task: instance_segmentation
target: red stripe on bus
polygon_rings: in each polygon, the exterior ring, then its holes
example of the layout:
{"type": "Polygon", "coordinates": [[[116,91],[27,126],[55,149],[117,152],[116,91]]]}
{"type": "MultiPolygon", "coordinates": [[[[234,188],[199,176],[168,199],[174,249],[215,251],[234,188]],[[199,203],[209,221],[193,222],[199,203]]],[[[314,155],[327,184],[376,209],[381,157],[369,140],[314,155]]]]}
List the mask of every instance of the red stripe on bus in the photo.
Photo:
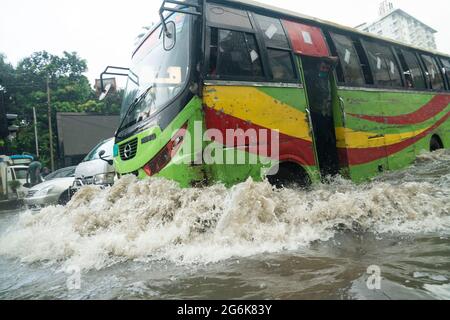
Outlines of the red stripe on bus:
{"type": "MultiPolygon", "coordinates": [[[[240,129],[244,131],[251,130],[256,130],[256,134],[259,146],[249,145],[249,141],[245,141],[245,145],[238,145],[238,141],[221,141],[216,138],[215,142],[234,148],[241,148],[251,153],[269,157],[277,156],[271,154],[272,146],[271,136],[272,130],[267,128],[262,127],[213,109],[208,107],[204,107],[206,127],[208,129],[216,129],[221,133],[221,137],[226,138],[227,134],[227,130],[236,130],[240,129]],[[261,138],[261,130],[267,131],[267,139],[261,138]]],[[[315,166],[316,164],[312,142],[279,133],[279,161],[293,160],[305,166],[315,166]]]]}
{"type": "Polygon", "coordinates": [[[396,144],[384,147],[368,148],[355,149],[347,148],[349,149],[340,148],[339,152],[343,158],[347,157],[349,165],[359,165],[368,163],[390,156],[403,150],[417,142],[428,135],[433,131],[443,124],[446,120],[450,118],[450,111],[441,119],[434,125],[427,130],[420,134],[414,137],[396,144]]]}
{"type": "Polygon", "coordinates": [[[447,107],[450,102],[450,95],[438,95],[434,97],[433,96],[432,100],[415,112],[409,114],[398,116],[387,116],[383,117],[379,116],[375,116],[348,114],[361,119],[368,120],[374,122],[392,125],[410,125],[415,124],[422,123],[428,120],[437,115],[441,112],[447,107]]]}

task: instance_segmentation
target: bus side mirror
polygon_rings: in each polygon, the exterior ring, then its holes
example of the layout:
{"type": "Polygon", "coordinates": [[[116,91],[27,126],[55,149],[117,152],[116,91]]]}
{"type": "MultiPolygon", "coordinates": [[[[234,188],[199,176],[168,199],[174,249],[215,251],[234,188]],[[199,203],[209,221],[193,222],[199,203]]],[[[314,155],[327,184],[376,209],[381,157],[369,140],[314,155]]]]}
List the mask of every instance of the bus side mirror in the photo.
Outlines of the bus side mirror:
{"type": "Polygon", "coordinates": [[[165,24],[165,26],[166,30],[163,30],[163,40],[164,50],[169,51],[173,49],[175,47],[176,43],[176,27],[175,22],[171,21],[165,24]]]}
{"type": "Polygon", "coordinates": [[[103,101],[106,98],[110,91],[112,87],[111,83],[110,85],[109,83],[105,88],[104,90],[99,97],[99,101],[103,101]]]}
{"type": "MultiPolygon", "coordinates": [[[[95,86],[98,92],[99,98],[100,101],[104,100],[107,96],[109,92],[117,87],[115,78],[104,79],[105,75],[129,77],[130,69],[121,67],[108,66],[101,74],[99,80],[96,80],[96,84],[95,86]],[[106,80],[109,82],[105,85],[106,80]]],[[[137,84],[138,84],[138,80],[131,80],[137,84]]],[[[133,78],[128,78],[131,79],[133,78]]]]}

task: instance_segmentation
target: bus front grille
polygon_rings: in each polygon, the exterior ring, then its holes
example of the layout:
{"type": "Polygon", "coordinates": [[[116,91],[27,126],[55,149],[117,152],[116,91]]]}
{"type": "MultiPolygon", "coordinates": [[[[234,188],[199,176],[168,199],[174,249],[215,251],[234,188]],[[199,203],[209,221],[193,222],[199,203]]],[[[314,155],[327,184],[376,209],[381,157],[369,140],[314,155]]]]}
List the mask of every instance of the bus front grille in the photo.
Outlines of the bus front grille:
{"type": "Polygon", "coordinates": [[[136,156],[137,152],[138,144],[138,139],[136,138],[134,139],[121,145],[120,144],[119,150],[120,156],[123,161],[127,161],[132,159],[136,156]]]}

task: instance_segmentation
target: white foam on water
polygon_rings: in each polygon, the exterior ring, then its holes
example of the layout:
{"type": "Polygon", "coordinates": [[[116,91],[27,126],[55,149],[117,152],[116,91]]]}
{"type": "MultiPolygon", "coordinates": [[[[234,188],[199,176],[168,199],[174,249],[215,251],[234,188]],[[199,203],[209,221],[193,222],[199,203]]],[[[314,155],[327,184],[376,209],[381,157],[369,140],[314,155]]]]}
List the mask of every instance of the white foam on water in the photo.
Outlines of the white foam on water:
{"type": "Polygon", "coordinates": [[[450,284],[438,285],[425,284],[424,287],[429,292],[438,299],[443,300],[450,300],[450,284]]]}
{"type": "Polygon", "coordinates": [[[441,282],[447,282],[448,280],[448,278],[442,275],[436,275],[425,272],[414,272],[413,277],[417,279],[426,278],[430,279],[434,281],[441,282]]]}
{"type": "Polygon", "coordinates": [[[450,153],[449,151],[445,149],[441,149],[434,152],[421,151],[423,152],[417,156],[417,162],[422,163],[420,162],[439,161],[445,160],[448,161],[450,160],[450,153]]]}
{"type": "Polygon", "coordinates": [[[123,177],[114,187],[103,190],[96,187],[84,187],[66,207],[49,207],[36,214],[28,212],[22,214],[17,223],[0,237],[0,255],[17,258],[26,263],[39,262],[61,263],[65,267],[76,266],[82,269],[101,269],[123,261],[132,260],[146,261],[167,260],[181,264],[212,263],[235,257],[245,257],[265,253],[273,253],[305,247],[316,241],[326,241],[332,239],[338,230],[351,230],[355,232],[392,233],[414,233],[431,232],[450,233],[450,194],[449,175],[437,178],[437,183],[423,182],[377,181],[362,185],[356,185],[343,179],[337,179],[330,184],[316,186],[310,191],[288,189],[276,190],[267,183],[257,183],[249,180],[230,189],[217,185],[201,189],[180,189],[176,183],[160,179],[137,180],[132,176],[123,177]]]}

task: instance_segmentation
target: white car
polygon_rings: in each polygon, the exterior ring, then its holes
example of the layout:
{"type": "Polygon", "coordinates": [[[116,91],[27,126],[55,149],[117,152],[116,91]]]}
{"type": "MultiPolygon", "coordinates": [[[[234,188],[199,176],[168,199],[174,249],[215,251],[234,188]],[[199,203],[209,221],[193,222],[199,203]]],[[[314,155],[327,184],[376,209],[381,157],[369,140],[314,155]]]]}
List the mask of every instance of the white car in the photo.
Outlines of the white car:
{"type": "Polygon", "coordinates": [[[65,205],[70,200],[69,193],[69,188],[73,185],[75,178],[75,171],[76,167],[70,167],[58,170],[45,177],[45,182],[35,186],[29,190],[27,195],[24,200],[25,204],[28,209],[38,209],[50,205],[58,205],[56,204],[65,205]]]}
{"type": "Polygon", "coordinates": [[[116,175],[114,166],[113,165],[113,157],[114,139],[112,138],[98,144],[77,167],[75,173],[75,181],[72,189],[72,194],[83,186],[88,185],[108,186],[114,184],[116,175]]]}

